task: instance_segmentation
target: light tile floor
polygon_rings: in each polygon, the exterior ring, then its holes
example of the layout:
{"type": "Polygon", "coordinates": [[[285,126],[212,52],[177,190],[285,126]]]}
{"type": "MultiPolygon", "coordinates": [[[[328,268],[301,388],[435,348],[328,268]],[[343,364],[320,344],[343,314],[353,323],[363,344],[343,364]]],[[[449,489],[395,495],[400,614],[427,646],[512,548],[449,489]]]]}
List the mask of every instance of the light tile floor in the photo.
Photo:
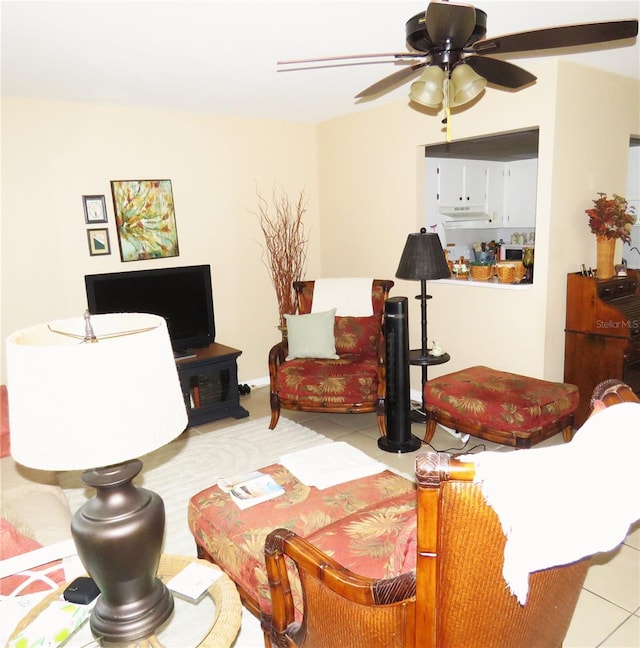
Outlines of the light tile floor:
{"type": "MultiPolygon", "coordinates": [[[[618,549],[595,558],[589,571],[563,648],[640,648],[640,524],[638,524],[618,549]]],[[[397,454],[381,451],[376,444],[379,434],[374,414],[323,414],[283,411],[282,415],[334,440],[346,441],[375,458],[405,473],[414,474],[415,453],[397,454]]],[[[510,448],[472,437],[465,444],[440,427],[431,443],[433,450],[452,452],[503,449],[511,452],[510,448]]],[[[241,398],[241,404],[249,411],[252,419],[270,415],[268,388],[262,387],[241,398]]],[[[239,422],[231,419],[207,425],[207,430],[239,422]]],[[[535,447],[563,443],[560,434],[535,447]]],[[[421,436],[422,426],[413,424],[413,434],[421,436]]],[[[608,452],[623,451],[625,449],[607,448],[608,452]]]]}

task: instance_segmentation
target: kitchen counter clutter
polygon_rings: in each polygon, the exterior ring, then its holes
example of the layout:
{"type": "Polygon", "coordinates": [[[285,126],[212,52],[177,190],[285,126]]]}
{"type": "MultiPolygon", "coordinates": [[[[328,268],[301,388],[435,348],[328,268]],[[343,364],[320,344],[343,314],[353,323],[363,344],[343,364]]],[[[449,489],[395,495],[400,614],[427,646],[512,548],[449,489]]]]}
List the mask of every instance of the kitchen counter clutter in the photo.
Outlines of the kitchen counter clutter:
{"type": "Polygon", "coordinates": [[[499,261],[494,264],[486,263],[471,262],[461,257],[457,262],[448,262],[451,270],[451,279],[442,279],[438,281],[451,281],[464,284],[483,285],[506,287],[525,287],[533,282],[526,280],[526,269],[521,261],[499,261]]]}
{"type": "Polygon", "coordinates": [[[509,290],[525,290],[533,288],[531,284],[514,283],[510,284],[499,282],[497,278],[494,278],[490,280],[474,280],[473,278],[469,278],[466,280],[457,279],[453,277],[449,279],[442,279],[436,280],[440,283],[465,286],[476,288],[502,289],[509,290]]]}

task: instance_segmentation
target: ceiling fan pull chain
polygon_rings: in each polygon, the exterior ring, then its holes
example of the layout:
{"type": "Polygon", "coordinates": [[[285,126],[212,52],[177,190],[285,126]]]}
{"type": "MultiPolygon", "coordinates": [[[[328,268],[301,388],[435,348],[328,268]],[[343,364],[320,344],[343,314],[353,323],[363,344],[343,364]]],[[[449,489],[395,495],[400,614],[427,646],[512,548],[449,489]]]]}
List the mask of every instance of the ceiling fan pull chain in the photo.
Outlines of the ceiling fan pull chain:
{"type": "Polygon", "coordinates": [[[449,100],[449,85],[450,81],[448,68],[444,79],[443,90],[443,100],[445,117],[444,121],[446,126],[446,141],[451,143],[451,118],[449,100]]]}

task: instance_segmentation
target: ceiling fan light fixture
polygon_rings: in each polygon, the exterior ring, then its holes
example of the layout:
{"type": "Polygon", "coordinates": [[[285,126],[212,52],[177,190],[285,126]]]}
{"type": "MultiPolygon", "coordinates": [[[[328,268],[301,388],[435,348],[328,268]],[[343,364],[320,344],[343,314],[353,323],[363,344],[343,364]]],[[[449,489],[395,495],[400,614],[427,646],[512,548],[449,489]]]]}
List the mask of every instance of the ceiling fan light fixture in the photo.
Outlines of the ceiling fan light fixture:
{"type": "Polygon", "coordinates": [[[419,79],[411,84],[410,99],[415,102],[428,107],[438,107],[442,102],[444,97],[443,90],[444,71],[438,66],[429,66],[423,73],[419,79]]]}
{"type": "Polygon", "coordinates": [[[406,46],[408,51],[349,55],[279,61],[278,65],[293,65],[287,70],[300,70],[372,63],[402,63],[399,69],[372,84],[354,96],[358,100],[374,99],[421,75],[411,86],[409,94],[411,102],[438,109],[443,105],[448,125],[450,109],[471,102],[480,95],[488,83],[505,90],[521,90],[534,83],[537,77],[523,68],[491,55],[514,54],[579,47],[600,49],[612,47],[606,43],[628,40],[622,46],[630,45],[638,34],[638,19],[631,19],[555,26],[512,33],[494,38],[485,38],[487,30],[487,13],[469,4],[456,4],[458,0],[429,0],[426,10],[416,14],[405,23],[406,46]]]}
{"type": "Polygon", "coordinates": [[[463,105],[471,101],[483,91],[487,84],[487,79],[479,75],[467,64],[459,64],[453,70],[451,74],[449,86],[449,105],[453,107],[463,105]]]}

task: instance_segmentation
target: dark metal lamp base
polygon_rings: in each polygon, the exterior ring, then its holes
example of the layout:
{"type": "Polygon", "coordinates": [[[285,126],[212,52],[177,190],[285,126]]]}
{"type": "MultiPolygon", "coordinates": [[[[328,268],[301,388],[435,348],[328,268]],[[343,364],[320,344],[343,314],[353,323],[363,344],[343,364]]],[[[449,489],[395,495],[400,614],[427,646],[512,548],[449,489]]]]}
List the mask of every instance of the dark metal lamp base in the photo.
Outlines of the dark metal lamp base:
{"type": "Polygon", "coordinates": [[[154,492],[134,486],[133,480],[143,467],[138,459],[87,471],[82,475],[82,482],[97,489],[96,496],[88,501],[77,511],[72,520],[72,534],[81,560],[101,591],[91,615],[90,625],[93,635],[105,642],[127,643],[149,636],[168,619],[173,610],[174,602],[171,593],[156,576],[164,533],[165,517],[163,500],[154,492]]]}
{"type": "Polygon", "coordinates": [[[160,580],[156,579],[153,589],[146,597],[138,601],[116,605],[108,605],[104,599],[99,599],[92,613],[90,620],[90,627],[93,635],[106,641],[125,644],[149,637],[168,619],[174,608],[174,601],[171,593],[160,580]]]}

